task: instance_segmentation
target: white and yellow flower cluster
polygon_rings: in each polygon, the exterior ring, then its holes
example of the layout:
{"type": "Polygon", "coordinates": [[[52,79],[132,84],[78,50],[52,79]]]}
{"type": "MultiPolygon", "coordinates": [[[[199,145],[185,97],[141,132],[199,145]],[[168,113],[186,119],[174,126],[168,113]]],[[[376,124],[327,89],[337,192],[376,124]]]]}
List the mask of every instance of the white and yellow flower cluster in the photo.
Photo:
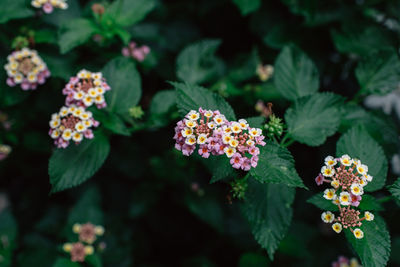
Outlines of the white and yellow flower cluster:
{"type": "Polygon", "coordinates": [[[321,168],[321,172],[315,180],[318,185],[325,183],[329,183],[332,187],[324,190],[323,197],[339,207],[340,215],[336,218],[332,212],[328,211],[322,213],[321,218],[326,223],[333,223],[332,228],[336,233],[340,233],[343,228],[349,228],[357,239],[363,238],[364,234],[360,228],[353,228],[356,227],[360,227],[363,220],[370,221],[374,220],[374,215],[366,210],[363,218],[359,218],[360,212],[352,207],[358,207],[362,200],[362,196],[364,193],[364,188],[368,183],[372,181],[372,177],[368,173],[368,166],[362,164],[360,160],[353,158],[346,154],[341,156],[340,158],[336,158],[329,156],[325,158],[325,165],[321,168]]]}
{"type": "Polygon", "coordinates": [[[4,67],[7,72],[8,78],[6,83],[10,86],[20,85],[23,90],[30,90],[36,89],[38,84],[43,84],[50,75],[50,73],[46,65],[36,51],[28,48],[24,48],[20,50],[12,52],[7,58],[8,62],[4,67]]]}
{"type": "Polygon", "coordinates": [[[103,77],[101,72],[93,73],[89,71],[85,70],[81,70],[76,77],[72,77],[63,90],[63,94],[66,95],[66,105],[70,105],[73,104],[79,106],[85,107],[89,107],[95,104],[98,108],[102,108],[106,107],[106,102],[104,96],[105,92],[111,89],[103,77]]]}
{"type": "Polygon", "coordinates": [[[91,129],[93,127],[97,127],[99,123],[93,119],[91,111],[87,111],[83,108],[72,105],[73,106],[67,107],[62,107],[58,113],[54,113],[51,118],[50,125],[50,130],[49,135],[55,140],[55,144],[59,147],[66,148],[71,140],[78,144],[85,138],[89,139],[93,138],[93,133],[91,129]]]}
{"type": "Polygon", "coordinates": [[[52,13],[54,9],[54,8],[67,9],[68,7],[68,3],[67,5],[66,0],[32,0],[31,3],[32,6],[36,8],[42,8],[45,13],[52,13]]]}

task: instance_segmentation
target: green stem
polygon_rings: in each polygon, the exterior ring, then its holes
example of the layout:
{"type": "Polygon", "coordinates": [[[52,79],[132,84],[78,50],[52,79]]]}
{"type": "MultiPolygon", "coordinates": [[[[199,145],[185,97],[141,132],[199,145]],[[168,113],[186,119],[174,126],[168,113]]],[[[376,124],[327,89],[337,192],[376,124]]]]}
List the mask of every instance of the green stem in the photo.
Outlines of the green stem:
{"type": "Polygon", "coordinates": [[[280,145],[284,144],[285,141],[289,138],[289,134],[287,133],[286,133],[281,140],[280,144],[282,144],[280,145]]]}
{"type": "Polygon", "coordinates": [[[284,144],[281,144],[281,146],[285,147],[285,148],[289,146],[295,142],[295,140],[294,139],[290,139],[289,141],[284,144]]]}

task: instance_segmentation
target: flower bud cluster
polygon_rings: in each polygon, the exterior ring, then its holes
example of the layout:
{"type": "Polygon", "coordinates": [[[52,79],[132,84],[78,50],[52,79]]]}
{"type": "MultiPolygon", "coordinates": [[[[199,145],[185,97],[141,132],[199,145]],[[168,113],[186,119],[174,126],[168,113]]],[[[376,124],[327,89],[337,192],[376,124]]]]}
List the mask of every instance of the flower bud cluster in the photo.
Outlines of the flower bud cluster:
{"type": "Polygon", "coordinates": [[[332,263],[332,267],[362,267],[362,265],[358,262],[356,258],[354,258],[348,259],[348,258],[343,256],[339,256],[337,261],[336,261],[332,263]]]}
{"type": "Polygon", "coordinates": [[[267,135],[269,138],[273,138],[274,136],[279,137],[282,135],[283,131],[283,126],[282,119],[279,118],[272,114],[269,118],[270,118],[269,122],[264,126],[267,131],[267,135]]]}
{"type": "Polygon", "coordinates": [[[198,152],[203,158],[207,158],[211,155],[221,155],[225,154],[228,157],[233,168],[249,171],[251,167],[256,167],[260,151],[257,145],[265,146],[265,144],[261,129],[255,128],[251,128],[248,124],[246,120],[242,119],[238,121],[228,121],[225,116],[218,111],[207,110],[200,108],[198,111],[192,110],[186,115],[184,119],[178,122],[175,128],[175,134],[174,138],[176,141],[175,147],[185,155],[188,156],[192,154],[198,145],[198,152]]]}
{"type": "Polygon", "coordinates": [[[128,46],[123,48],[122,51],[122,55],[125,57],[131,57],[140,62],[144,61],[147,56],[150,52],[150,48],[149,47],[145,45],[141,46],[136,46],[138,45],[134,42],[130,42],[128,46]]]}
{"type": "Polygon", "coordinates": [[[50,76],[50,72],[46,65],[36,51],[28,48],[24,48],[13,52],[7,57],[8,62],[4,67],[7,72],[8,77],[6,82],[9,86],[13,87],[19,85],[24,90],[32,90],[36,89],[38,84],[44,84],[46,79],[50,76]]]}
{"type": "Polygon", "coordinates": [[[71,261],[76,262],[84,262],[87,255],[92,255],[94,252],[94,248],[92,245],[96,240],[98,236],[102,236],[104,233],[104,227],[94,225],[88,222],[84,224],[74,224],[72,229],[74,233],[79,235],[79,241],[72,243],[65,243],[63,246],[63,250],[68,253],[69,253],[71,257],[71,261]]]}
{"type": "Polygon", "coordinates": [[[371,221],[374,219],[374,215],[367,211],[364,213],[364,217],[360,218],[360,212],[355,208],[359,206],[364,192],[363,188],[370,182],[372,181],[373,177],[368,174],[368,166],[362,164],[360,160],[351,158],[349,155],[344,155],[339,158],[335,158],[331,156],[325,157],[325,165],[321,168],[321,172],[315,179],[317,185],[321,185],[324,183],[330,183],[332,188],[325,189],[323,197],[328,200],[331,200],[333,204],[337,205],[339,209],[340,214],[337,218],[332,212],[328,211],[322,213],[321,218],[325,223],[333,223],[332,228],[335,232],[340,233],[342,228],[349,229],[357,239],[361,239],[364,235],[363,231],[359,228],[362,224],[362,220],[371,221]]]}

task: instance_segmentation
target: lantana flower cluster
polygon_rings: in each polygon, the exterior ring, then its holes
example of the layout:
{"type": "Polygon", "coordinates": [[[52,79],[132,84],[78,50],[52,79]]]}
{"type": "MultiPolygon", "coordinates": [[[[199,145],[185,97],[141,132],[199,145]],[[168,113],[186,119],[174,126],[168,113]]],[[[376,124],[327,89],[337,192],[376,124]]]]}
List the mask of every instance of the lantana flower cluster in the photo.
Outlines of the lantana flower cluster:
{"type": "Polygon", "coordinates": [[[257,145],[265,146],[265,144],[261,129],[250,127],[246,120],[242,119],[238,121],[228,121],[225,116],[218,111],[207,110],[200,108],[198,111],[192,110],[187,114],[183,120],[180,120],[175,128],[175,134],[174,138],[176,142],[175,147],[185,155],[190,156],[194,151],[198,144],[198,152],[203,158],[207,158],[211,155],[225,155],[230,158],[230,162],[233,168],[249,171],[253,167],[257,167],[258,157],[260,151],[257,145]]]}
{"type": "Polygon", "coordinates": [[[92,139],[94,136],[91,128],[99,125],[98,121],[94,120],[90,111],[87,111],[83,108],[72,105],[68,107],[66,106],[61,108],[59,112],[53,114],[50,123],[50,129],[49,134],[55,141],[55,145],[60,148],[66,148],[71,140],[78,144],[84,139],[82,138],[92,139]]]}
{"type": "Polygon", "coordinates": [[[32,0],[31,3],[32,6],[36,8],[42,8],[43,11],[48,14],[53,12],[54,8],[67,9],[68,7],[68,5],[65,0],[32,0]]]}
{"type": "Polygon", "coordinates": [[[65,106],[63,106],[58,113],[54,113],[51,117],[49,134],[54,140],[55,145],[59,148],[67,148],[71,140],[78,144],[85,138],[92,139],[94,136],[92,129],[94,127],[98,127],[99,122],[94,119],[91,112],[85,109],[95,103],[98,109],[106,107],[106,103],[104,97],[104,93],[111,89],[102,76],[102,73],[95,73],[85,70],[81,70],[76,77],[71,77],[69,81],[63,90],[63,94],[68,96],[66,96],[65,106]]]}
{"type": "Polygon", "coordinates": [[[325,190],[323,197],[338,206],[340,214],[337,218],[332,212],[328,211],[322,213],[321,218],[325,223],[333,223],[332,228],[336,233],[340,233],[343,228],[350,230],[358,240],[364,237],[363,231],[359,228],[364,220],[371,221],[374,219],[374,215],[370,211],[365,211],[362,218],[360,211],[356,209],[362,200],[362,196],[364,192],[363,188],[374,178],[368,174],[368,166],[362,164],[360,160],[351,158],[347,153],[339,158],[335,158],[331,156],[325,157],[325,165],[321,168],[321,172],[315,179],[317,185],[321,185],[324,183],[329,183],[332,187],[325,190]]]}
{"type": "Polygon", "coordinates": [[[75,105],[83,107],[88,107],[94,104],[100,109],[107,107],[105,100],[104,93],[112,88],[108,85],[100,72],[96,73],[91,72],[86,70],[81,70],[75,77],[71,77],[69,81],[66,85],[62,92],[66,97],[66,105],[75,105]]]}
{"type": "Polygon", "coordinates": [[[122,51],[122,55],[125,57],[131,57],[140,62],[144,61],[147,56],[150,52],[150,48],[149,47],[145,45],[139,46],[134,42],[130,42],[128,46],[123,48],[122,51]]]}
{"type": "Polygon", "coordinates": [[[38,54],[37,51],[28,48],[24,48],[13,52],[7,57],[8,62],[4,67],[7,72],[8,77],[6,82],[9,86],[13,87],[19,85],[24,90],[32,90],[36,89],[38,84],[43,84],[50,75],[50,71],[48,70],[47,66],[38,54]]]}
{"type": "Polygon", "coordinates": [[[89,222],[84,224],[74,224],[72,229],[75,234],[78,234],[79,241],[72,243],[65,243],[63,246],[63,250],[68,253],[69,253],[71,257],[71,261],[76,262],[84,262],[87,255],[93,255],[94,251],[93,243],[96,241],[98,236],[102,236],[104,233],[104,227],[100,226],[93,225],[93,224],[89,222]]]}

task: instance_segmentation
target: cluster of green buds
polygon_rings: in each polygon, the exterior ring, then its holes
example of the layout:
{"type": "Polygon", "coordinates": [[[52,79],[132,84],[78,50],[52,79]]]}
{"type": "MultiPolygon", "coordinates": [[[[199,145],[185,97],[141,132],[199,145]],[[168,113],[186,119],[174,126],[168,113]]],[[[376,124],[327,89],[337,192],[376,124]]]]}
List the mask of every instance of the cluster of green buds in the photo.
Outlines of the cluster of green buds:
{"type": "Polygon", "coordinates": [[[246,190],[247,190],[248,185],[246,177],[243,178],[234,180],[230,183],[232,196],[237,199],[241,200],[244,199],[246,190]]]}
{"type": "Polygon", "coordinates": [[[282,119],[277,117],[273,114],[268,118],[270,118],[269,122],[267,124],[266,123],[264,127],[267,131],[267,135],[269,138],[273,138],[274,136],[279,137],[282,135],[283,131],[283,124],[282,119]]]}
{"type": "Polygon", "coordinates": [[[144,112],[141,107],[142,106],[134,106],[129,109],[129,114],[132,118],[137,119],[141,119],[143,117],[144,113],[144,112]]]}

